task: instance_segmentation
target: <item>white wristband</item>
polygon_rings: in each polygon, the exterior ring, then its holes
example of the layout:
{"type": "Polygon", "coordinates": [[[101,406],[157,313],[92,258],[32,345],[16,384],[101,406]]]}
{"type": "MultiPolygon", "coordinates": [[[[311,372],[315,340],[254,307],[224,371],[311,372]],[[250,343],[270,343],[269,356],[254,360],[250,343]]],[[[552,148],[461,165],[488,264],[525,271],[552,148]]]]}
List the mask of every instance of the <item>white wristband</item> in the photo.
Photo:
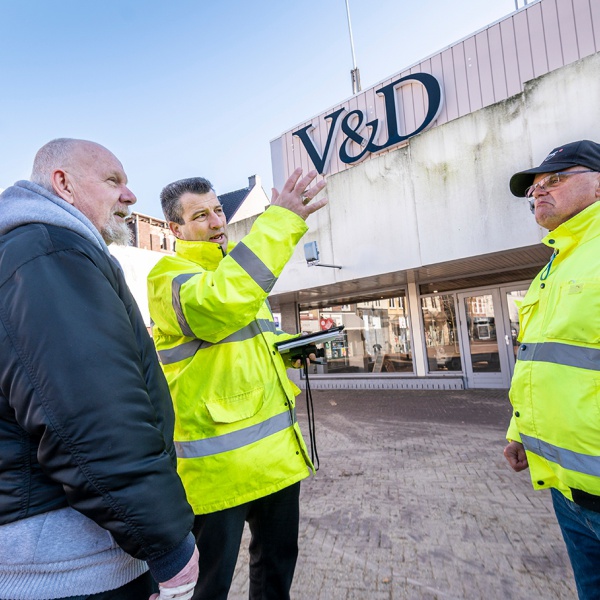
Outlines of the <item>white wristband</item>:
{"type": "Polygon", "coordinates": [[[195,582],[191,582],[180,586],[167,588],[163,587],[159,584],[159,588],[160,594],[158,600],[191,600],[195,586],[195,582]]]}

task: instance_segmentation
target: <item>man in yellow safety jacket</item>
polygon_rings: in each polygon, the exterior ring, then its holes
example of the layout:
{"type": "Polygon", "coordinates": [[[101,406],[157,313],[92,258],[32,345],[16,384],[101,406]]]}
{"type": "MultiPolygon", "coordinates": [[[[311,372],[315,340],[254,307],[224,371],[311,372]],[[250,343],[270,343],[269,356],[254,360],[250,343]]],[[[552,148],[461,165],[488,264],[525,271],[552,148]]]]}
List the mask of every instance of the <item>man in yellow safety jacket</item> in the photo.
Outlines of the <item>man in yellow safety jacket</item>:
{"type": "Polygon", "coordinates": [[[250,598],[288,598],[298,553],[299,483],[313,469],[295,415],[295,396],[300,390],[287,378],[286,367],[292,366],[276,350],[274,343],[292,336],[277,329],[266,298],[307,228],[305,218],[326,204],[326,198],[313,199],[326,186],[324,181],[311,185],[317,174],[313,171],[303,178],[301,169],[296,169],[279,194],[275,189],[268,209],[256,221],[249,233],[237,244],[228,244],[225,213],[209,181],[198,177],[177,181],[165,187],[161,194],[162,209],[177,240],[175,255],[162,258],[151,272],[148,281],[149,301],[155,344],[174,400],[176,419],[174,438],[178,457],[178,470],[196,517],[193,530],[200,553],[200,574],[193,599],[227,599],[246,520],[250,526],[250,598]]]}
{"type": "Polygon", "coordinates": [[[600,145],[585,139],[555,148],[538,167],[517,173],[510,179],[510,189],[515,196],[528,198],[538,224],[550,231],[542,242],[554,250],[549,262],[532,283],[520,307],[520,344],[510,392],[513,413],[507,436],[509,443],[503,452],[513,470],[520,471],[529,467],[534,489],[551,488],[554,509],[568,550],[580,599],[600,599],[600,202],[600,145]]]}

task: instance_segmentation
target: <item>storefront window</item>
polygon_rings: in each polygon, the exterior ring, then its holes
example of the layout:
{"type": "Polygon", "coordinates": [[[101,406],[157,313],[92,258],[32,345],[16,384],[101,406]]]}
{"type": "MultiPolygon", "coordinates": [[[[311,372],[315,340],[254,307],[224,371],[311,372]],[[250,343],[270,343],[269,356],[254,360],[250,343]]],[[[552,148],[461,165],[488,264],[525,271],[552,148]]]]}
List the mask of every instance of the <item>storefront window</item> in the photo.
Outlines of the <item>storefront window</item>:
{"type": "Polygon", "coordinates": [[[393,298],[308,310],[300,310],[301,330],[307,333],[327,329],[333,326],[344,325],[345,329],[338,339],[325,343],[324,365],[314,365],[310,372],[319,374],[354,373],[413,373],[413,367],[409,317],[406,298],[404,294],[393,298]]]}
{"type": "Polygon", "coordinates": [[[465,297],[464,301],[467,325],[471,366],[474,373],[492,372],[499,373],[501,369],[500,364],[499,349],[496,331],[496,320],[493,296],[488,293],[465,297]]]}
{"type": "Polygon", "coordinates": [[[462,365],[459,347],[456,314],[453,295],[435,295],[421,298],[421,307],[424,327],[428,366],[429,372],[446,371],[461,371],[462,365]]]}

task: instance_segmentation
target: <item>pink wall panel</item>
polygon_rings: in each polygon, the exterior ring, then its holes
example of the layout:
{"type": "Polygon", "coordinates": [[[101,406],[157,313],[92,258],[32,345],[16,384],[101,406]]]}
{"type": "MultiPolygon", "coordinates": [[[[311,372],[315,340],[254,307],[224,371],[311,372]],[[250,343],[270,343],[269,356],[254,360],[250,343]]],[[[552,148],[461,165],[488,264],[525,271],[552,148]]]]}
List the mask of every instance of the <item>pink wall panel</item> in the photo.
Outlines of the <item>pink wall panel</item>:
{"type": "Polygon", "coordinates": [[[509,97],[521,92],[523,90],[519,67],[514,26],[512,19],[508,19],[499,24],[503,53],[505,77],[507,88],[507,94],[509,97]]]}
{"type": "Polygon", "coordinates": [[[470,106],[472,111],[478,110],[483,107],[480,78],[478,67],[478,58],[476,42],[474,36],[465,40],[464,44],[466,64],[466,72],[470,106]]]}
{"type": "Polygon", "coordinates": [[[572,0],[557,0],[557,11],[563,60],[563,64],[568,64],[579,59],[580,57],[578,46],[573,7],[572,0]]]}
{"type": "Polygon", "coordinates": [[[443,85],[445,92],[446,102],[445,100],[447,119],[450,120],[457,118],[459,116],[457,95],[456,92],[456,84],[454,76],[454,67],[452,53],[451,49],[446,49],[441,55],[443,74],[443,85]]]}
{"type": "MultiPolygon", "coordinates": [[[[299,144],[292,136],[291,132],[288,132],[285,136],[285,141],[283,145],[284,153],[284,164],[287,164],[287,168],[286,175],[283,179],[285,181],[287,174],[291,173],[295,168],[294,157],[294,147],[299,144]]],[[[299,149],[296,148],[296,152],[299,153],[299,149]]]]}
{"type": "Polygon", "coordinates": [[[491,64],[494,89],[494,97],[496,102],[506,98],[508,95],[507,91],[506,76],[504,65],[504,60],[500,27],[498,23],[488,29],[488,37],[490,53],[490,60],[491,64]]]}
{"type": "MultiPolygon", "coordinates": [[[[572,0],[572,4],[574,8],[574,20],[577,33],[577,42],[580,58],[591,55],[598,49],[594,41],[594,34],[592,14],[590,7],[590,1],[594,3],[596,7],[600,7],[600,3],[596,0],[572,0]]],[[[597,25],[600,26],[600,21],[597,25]]]]}
{"type": "Polygon", "coordinates": [[[546,43],[542,18],[542,12],[540,4],[536,4],[527,10],[527,14],[529,26],[529,37],[531,45],[533,61],[534,77],[538,77],[548,72],[548,62],[546,50],[546,43]]]}
{"type": "MultiPolygon", "coordinates": [[[[298,164],[298,160],[296,157],[295,166],[300,166],[305,174],[306,173],[313,168],[312,162],[309,158],[306,152],[302,151],[300,154],[300,164],[298,164]]],[[[296,149],[300,149],[301,145],[299,142],[298,138],[296,138],[295,147],[296,149]]],[[[313,134],[316,133],[313,129],[313,134]]]]}
{"type": "Polygon", "coordinates": [[[478,69],[481,86],[481,90],[483,106],[491,105],[495,100],[494,87],[492,73],[492,66],[490,56],[490,50],[487,30],[480,33],[475,36],[476,42],[478,61],[478,69]]]}
{"type": "MultiPolygon", "coordinates": [[[[432,60],[428,59],[415,66],[411,69],[411,73],[419,73],[419,72],[423,73],[432,74],[432,66],[431,61],[432,60]]],[[[424,117],[427,107],[427,101],[423,92],[422,97],[422,107],[423,115],[424,117]]]]}
{"type": "Polygon", "coordinates": [[[528,11],[523,11],[514,15],[513,20],[517,56],[519,64],[519,72],[523,83],[534,78],[534,73],[530,39],[529,32],[528,15],[528,11]]]}
{"type": "Polygon", "coordinates": [[[560,42],[560,32],[558,22],[558,17],[555,0],[548,0],[541,4],[545,39],[546,41],[546,50],[548,61],[548,65],[549,71],[559,68],[564,65],[562,50],[560,42]]]}
{"type": "Polygon", "coordinates": [[[444,96],[444,100],[439,116],[438,114],[437,125],[447,122],[449,120],[447,108],[447,91],[444,82],[444,73],[442,63],[441,54],[433,56],[430,60],[431,69],[430,73],[438,79],[441,83],[444,96]]]}
{"type": "Polygon", "coordinates": [[[600,2],[597,0],[590,0],[590,9],[592,21],[594,35],[595,47],[596,51],[600,51],[600,2]]]}
{"type": "MultiPolygon", "coordinates": [[[[420,125],[425,118],[428,105],[428,103],[423,86],[417,84],[411,86],[413,102],[414,119],[416,124],[420,125]]],[[[419,65],[412,68],[410,74],[427,72],[423,65],[419,65]]]]}
{"type": "Polygon", "coordinates": [[[454,76],[457,93],[457,98],[459,115],[465,115],[471,112],[469,97],[468,83],[466,69],[466,64],[464,44],[460,43],[452,47],[452,53],[454,69],[454,76]]]}

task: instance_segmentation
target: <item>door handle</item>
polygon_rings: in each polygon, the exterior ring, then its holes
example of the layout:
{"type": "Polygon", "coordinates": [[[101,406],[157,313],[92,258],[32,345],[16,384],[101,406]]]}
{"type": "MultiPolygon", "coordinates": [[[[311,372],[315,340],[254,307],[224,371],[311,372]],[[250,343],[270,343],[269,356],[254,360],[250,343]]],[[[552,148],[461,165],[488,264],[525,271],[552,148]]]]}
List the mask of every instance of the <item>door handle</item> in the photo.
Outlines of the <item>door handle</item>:
{"type": "Polygon", "coordinates": [[[504,338],[505,336],[505,342],[507,346],[510,346],[510,339],[509,335],[505,335],[504,338]]]}

